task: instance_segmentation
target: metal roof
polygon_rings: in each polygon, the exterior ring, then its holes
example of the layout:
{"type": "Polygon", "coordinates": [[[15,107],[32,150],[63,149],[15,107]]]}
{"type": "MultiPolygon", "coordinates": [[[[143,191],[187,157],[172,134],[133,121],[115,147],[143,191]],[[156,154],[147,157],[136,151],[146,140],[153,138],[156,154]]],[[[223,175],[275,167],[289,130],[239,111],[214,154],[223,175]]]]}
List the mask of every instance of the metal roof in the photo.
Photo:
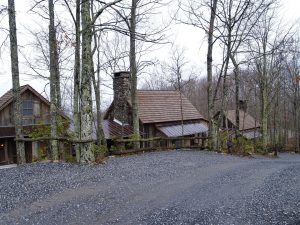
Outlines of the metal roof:
{"type": "Polygon", "coordinates": [[[261,137],[261,132],[257,130],[253,130],[249,131],[246,131],[242,132],[242,134],[245,138],[249,139],[253,139],[261,137]]]}
{"type": "MultiPolygon", "coordinates": [[[[193,135],[194,134],[207,132],[208,130],[208,126],[203,123],[192,123],[188,124],[184,124],[183,127],[183,136],[193,135]]],[[[168,137],[178,137],[182,136],[182,126],[181,124],[179,125],[175,125],[159,127],[157,128],[168,137]]]]}
{"type": "Polygon", "coordinates": [[[129,125],[124,125],[122,130],[122,125],[114,121],[108,120],[103,120],[102,124],[103,128],[103,131],[106,139],[116,138],[121,137],[128,137],[134,134],[133,127],[129,125]]]}

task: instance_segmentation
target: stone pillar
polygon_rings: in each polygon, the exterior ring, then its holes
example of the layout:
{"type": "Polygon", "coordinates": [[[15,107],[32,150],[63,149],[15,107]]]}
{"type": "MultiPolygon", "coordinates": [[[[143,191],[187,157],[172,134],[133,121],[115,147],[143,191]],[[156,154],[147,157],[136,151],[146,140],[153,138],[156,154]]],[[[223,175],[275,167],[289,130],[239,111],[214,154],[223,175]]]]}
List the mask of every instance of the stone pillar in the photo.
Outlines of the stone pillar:
{"type": "Polygon", "coordinates": [[[129,111],[127,101],[129,100],[130,96],[130,82],[129,80],[130,76],[130,72],[118,72],[114,73],[113,83],[114,97],[114,109],[113,114],[115,119],[116,119],[124,124],[129,124],[129,111]]]}
{"type": "Polygon", "coordinates": [[[32,142],[32,155],[33,161],[35,161],[39,159],[39,151],[38,153],[39,147],[39,143],[37,142],[32,142]]]}

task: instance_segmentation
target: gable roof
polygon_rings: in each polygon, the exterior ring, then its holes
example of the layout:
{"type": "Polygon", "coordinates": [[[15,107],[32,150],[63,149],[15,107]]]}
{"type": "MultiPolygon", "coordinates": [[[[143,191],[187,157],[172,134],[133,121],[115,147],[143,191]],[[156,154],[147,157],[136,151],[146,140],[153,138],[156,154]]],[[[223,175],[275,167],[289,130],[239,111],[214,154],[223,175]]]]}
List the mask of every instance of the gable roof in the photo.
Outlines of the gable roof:
{"type": "MultiPolygon", "coordinates": [[[[140,120],[144,123],[157,123],[162,122],[181,121],[181,113],[180,94],[178,91],[162,90],[137,90],[138,111],[138,115],[140,120]]],[[[182,101],[183,115],[183,120],[191,120],[204,119],[202,115],[199,112],[183,94],[181,96],[182,101]]]]}
{"type": "MultiPolygon", "coordinates": [[[[242,110],[239,110],[239,126],[240,130],[245,130],[260,127],[260,125],[251,115],[246,112],[242,110]]],[[[236,111],[234,110],[227,110],[229,111],[225,112],[225,116],[226,116],[228,120],[236,126],[236,111]]]]}
{"type": "MultiPolygon", "coordinates": [[[[11,88],[10,90],[6,92],[3,96],[0,97],[0,111],[9,104],[13,101],[13,91],[11,88]]],[[[23,94],[26,90],[30,90],[32,92],[48,105],[50,105],[50,102],[34,89],[29,85],[27,84],[28,85],[20,86],[20,93],[23,94]]]]}
{"type": "MultiPolygon", "coordinates": [[[[13,91],[11,88],[10,90],[5,93],[5,94],[0,97],[0,111],[2,110],[8,105],[13,102],[13,91]]],[[[27,85],[20,86],[20,93],[21,95],[26,91],[28,90],[35,94],[38,97],[46,104],[49,106],[50,106],[50,102],[38,92],[33,88],[30,85],[26,84],[27,85]]],[[[65,118],[69,120],[69,119],[65,114],[60,111],[59,110],[59,114],[65,118]]]]}
{"type": "MultiPolygon", "coordinates": [[[[0,97],[0,111],[11,102],[12,102],[13,98],[13,92],[11,88],[10,90],[5,93],[5,94],[0,97]]],[[[24,86],[21,86],[20,89],[21,89],[21,93],[23,92],[24,86]]]]}

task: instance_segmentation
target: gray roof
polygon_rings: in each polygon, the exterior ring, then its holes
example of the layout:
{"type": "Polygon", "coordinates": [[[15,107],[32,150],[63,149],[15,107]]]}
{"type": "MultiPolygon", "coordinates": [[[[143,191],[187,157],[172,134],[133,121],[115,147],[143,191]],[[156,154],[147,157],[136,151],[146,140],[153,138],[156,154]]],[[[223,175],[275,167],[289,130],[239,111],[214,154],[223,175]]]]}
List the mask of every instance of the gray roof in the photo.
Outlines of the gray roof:
{"type": "Polygon", "coordinates": [[[245,138],[250,139],[260,138],[261,136],[261,132],[258,130],[250,130],[248,131],[243,131],[242,134],[245,138]]]}
{"type": "MultiPolygon", "coordinates": [[[[239,128],[240,130],[244,130],[256,128],[260,127],[260,125],[258,121],[256,121],[254,117],[253,117],[248,113],[242,110],[239,110],[239,128]]],[[[236,110],[227,110],[229,111],[225,112],[225,116],[226,116],[228,120],[236,126],[237,126],[236,121],[236,110]]]]}
{"type": "MultiPolygon", "coordinates": [[[[202,123],[191,123],[189,124],[184,124],[183,127],[183,136],[186,136],[200,133],[204,133],[208,131],[208,128],[206,124],[202,123]]],[[[179,125],[172,125],[168,126],[158,127],[158,129],[168,137],[178,137],[182,136],[182,126],[181,124],[179,125]]]]}

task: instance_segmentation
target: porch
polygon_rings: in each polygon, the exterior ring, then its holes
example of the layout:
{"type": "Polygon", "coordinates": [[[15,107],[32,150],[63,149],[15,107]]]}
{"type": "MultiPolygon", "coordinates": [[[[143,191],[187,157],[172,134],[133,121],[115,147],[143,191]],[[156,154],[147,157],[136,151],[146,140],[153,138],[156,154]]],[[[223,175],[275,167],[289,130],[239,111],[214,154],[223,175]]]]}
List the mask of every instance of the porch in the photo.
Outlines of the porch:
{"type": "MultiPolygon", "coordinates": [[[[10,164],[14,164],[17,163],[17,159],[16,144],[14,140],[14,137],[10,137],[8,138],[1,138],[0,141],[0,165],[10,164]]],[[[32,149],[33,143],[31,142],[25,142],[25,154],[26,162],[28,163],[32,162],[33,156],[33,147],[32,149]]]]}

